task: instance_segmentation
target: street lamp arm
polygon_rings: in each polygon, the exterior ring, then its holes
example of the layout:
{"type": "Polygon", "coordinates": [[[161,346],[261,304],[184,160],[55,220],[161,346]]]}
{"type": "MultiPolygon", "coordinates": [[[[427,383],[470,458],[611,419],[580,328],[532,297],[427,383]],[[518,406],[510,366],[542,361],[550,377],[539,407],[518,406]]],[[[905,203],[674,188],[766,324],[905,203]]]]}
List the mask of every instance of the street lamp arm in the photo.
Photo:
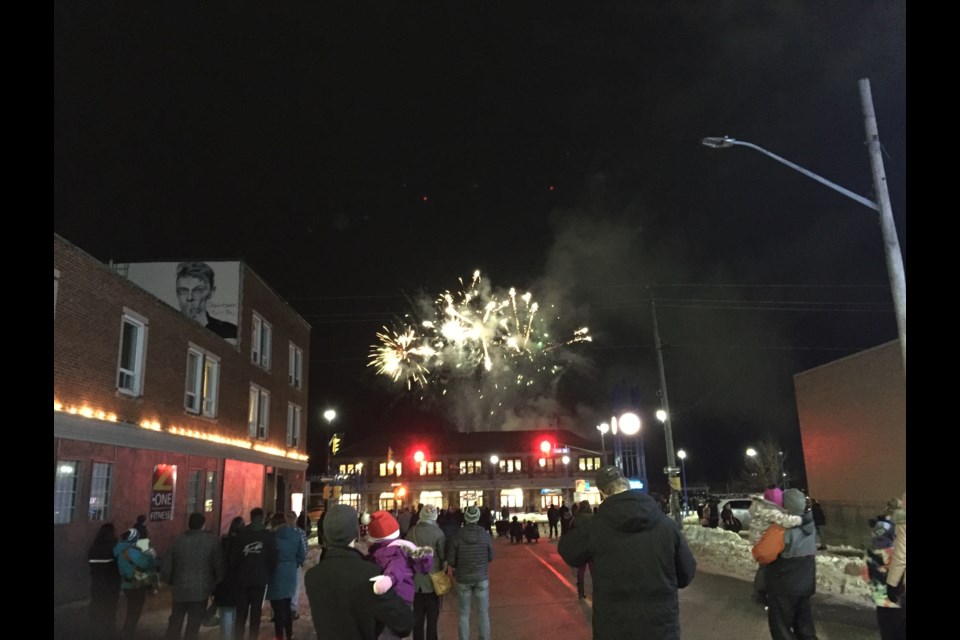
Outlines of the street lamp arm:
{"type": "Polygon", "coordinates": [[[727,148],[734,145],[747,147],[755,150],[805,175],[875,211],[881,211],[878,204],[822,177],[757,145],[725,136],[723,137],[707,137],[702,139],[702,144],[712,148],[727,148]]]}

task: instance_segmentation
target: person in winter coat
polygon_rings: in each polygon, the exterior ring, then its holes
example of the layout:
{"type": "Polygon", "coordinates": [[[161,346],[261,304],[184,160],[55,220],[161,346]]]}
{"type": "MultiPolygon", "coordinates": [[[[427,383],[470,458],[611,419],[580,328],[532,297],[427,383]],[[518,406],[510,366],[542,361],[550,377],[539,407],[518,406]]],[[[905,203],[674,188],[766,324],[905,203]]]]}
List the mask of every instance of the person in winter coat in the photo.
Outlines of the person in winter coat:
{"type": "Polygon", "coordinates": [[[196,640],[205,614],[209,598],[216,586],[224,578],[224,567],[221,545],[215,534],[204,530],[205,516],[201,513],[191,513],[188,519],[188,530],[179,537],[163,558],[161,574],[167,584],[172,586],[172,606],[166,633],[166,640],[179,640],[183,631],[183,640],[196,640]],[[185,616],[187,627],[183,630],[185,616]]]}
{"type": "Polygon", "coordinates": [[[480,510],[475,506],[468,506],[464,513],[465,525],[453,539],[448,541],[447,558],[448,564],[455,570],[458,611],[458,624],[459,640],[470,640],[470,617],[472,600],[476,600],[479,631],[478,640],[490,640],[489,601],[489,579],[488,566],[494,557],[492,536],[479,526],[480,510]]]}
{"type": "Polygon", "coordinates": [[[513,516],[511,521],[509,530],[511,542],[511,544],[518,544],[523,542],[523,523],[519,522],[518,516],[513,516]]]}
{"type": "Polygon", "coordinates": [[[220,640],[234,640],[237,607],[241,598],[241,590],[238,577],[238,566],[230,562],[238,538],[245,525],[244,519],[240,516],[236,516],[230,523],[227,534],[221,538],[221,551],[226,564],[224,577],[217,585],[214,590],[214,603],[217,607],[220,621],[220,640]]]}
{"type": "Polygon", "coordinates": [[[560,517],[559,511],[555,504],[551,504],[548,508],[547,512],[548,528],[548,532],[549,538],[559,537],[558,528],[560,517]]]}
{"type": "Polygon", "coordinates": [[[121,581],[116,559],[112,553],[118,541],[114,524],[109,522],[102,525],[88,551],[88,563],[90,571],[90,603],[88,613],[88,621],[87,638],[92,639],[114,640],[116,636],[116,621],[121,581]]]}
{"type": "MultiPolygon", "coordinates": [[[[580,503],[579,508],[575,517],[573,528],[584,526],[593,516],[592,508],[589,501],[585,500],[580,503]]],[[[585,598],[585,577],[588,566],[592,569],[592,562],[581,564],[577,569],[577,580],[578,596],[581,600],[585,598]]]]}
{"type": "Polygon", "coordinates": [[[604,499],[593,517],[559,539],[558,552],[568,565],[578,567],[592,561],[593,595],[593,640],[619,640],[636,637],[640,629],[645,640],[680,640],[678,589],[690,584],[696,574],[696,561],[677,525],[649,495],[638,489],[630,489],[629,481],[617,466],[606,466],[597,471],[596,484],[604,499]]]}
{"type": "Polygon", "coordinates": [[[293,519],[293,526],[287,525],[287,517],[282,513],[276,513],[271,521],[276,549],[276,563],[270,577],[265,597],[270,600],[274,618],[275,636],[277,640],[292,640],[293,636],[291,601],[297,583],[299,568],[306,559],[306,548],[302,533],[295,525],[295,514],[293,519]]]}
{"type": "MultiPolygon", "coordinates": [[[[382,574],[373,581],[373,590],[379,596],[392,588],[412,609],[416,590],[415,575],[428,573],[432,565],[433,549],[429,547],[422,548],[407,540],[400,538],[400,526],[396,519],[387,511],[377,511],[368,516],[367,537],[370,543],[368,549],[369,557],[382,569],[382,574]]],[[[386,629],[380,635],[380,639],[398,638],[390,629],[386,629]]]]}
{"type": "Polygon", "coordinates": [[[896,530],[893,552],[888,569],[886,582],[887,596],[890,601],[899,604],[903,610],[904,626],[906,614],[906,492],[892,511],[891,516],[895,524],[896,530]]]}
{"type": "MultiPolygon", "coordinates": [[[[771,484],[765,491],[763,495],[753,495],[749,510],[750,518],[750,526],[748,532],[748,537],[751,547],[756,545],[771,524],[777,524],[786,529],[799,526],[802,520],[800,516],[792,515],[783,510],[783,491],[771,484]]],[[[767,606],[766,591],[766,565],[759,565],[755,575],[752,597],[753,602],[767,606]]]]}
{"type": "Polygon", "coordinates": [[[812,598],[816,589],[816,530],[812,514],[806,510],[806,495],[798,489],[789,489],[782,493],[783,506],[789,515],[801,517],[802,525],[786,529],[784,536],[785,547],[777,559],[766,566],[766,577],[768,612],[768,624],[773,640],[817,640],[812,609],[812,598]]]}
{"type": "Polygon", "coordinates": [[[412,610],[393,589],[377,595],[371,588],[371,580],[381,574],[379,567],[366,559],[352,546],[360,534],[358,513],[352,507],[342,504],[331,505],[325,513],[321,531],[326,547],[320,562],[305,573],[304,583],[311,610],[316,636],[325,640],[375,640],[386,626],[402,637],[409,634],[413,627],[414,617],[412,610]]]}
{"type": "Polygon", "coordinates": [[[866,554],[862,577],[870,586],[873,599],[876,606],[877,619],[881,640],[906,640],[905,618],[901,606],[887,597],[886,581],[893,554],[895,534],[895,525],[886,513],[868,521],[872,531],[872,539],[866,554]]]}
{"type": "Polygon", "coordinates": [[[525,538],[527,543],[538,543],[540,535],[538,525],[534,521],[527,520],[523,530],[524,539],[525,538]]]}
{"type": "Polygon", "coordinates": [[[265,528],[263,508],[253,508],[250,513],[250,522],[239,534],[236,545],[231,548],[231,556],[227,562],[235,568],[240,594],[237,607],[236,630],[237,640],[241,640],[249,616],[249,638],[258,638],[262,614],[262,606],[267,585],[276,565],[276,548],[273,535],[265,528]]]}
{"type": "Polygon", "coordinates": [[[429,573],[446,571],[445,555],[446,537],[437,524],[438,511],[436,507],[428,504],[421,508],[418,523],[412,527],[408,534],[407,539],[418,547],[431,547],[434,551],[428,574],[418,573],[413,577],[416,589],[413,602],[414,616],[414,627],[413,636],[414,640],[438,640],[438,622],[440,607],[440,597],[435,593],[433,583],[429,573]]]}
{"type": "Polygon", "coordinates": [[[136,529],[132,528],[123,533],[113,551],[121,579],[121,591],[127,600],[126,612],[120,635],[125,640],[129,640],[135,637],[136,631],[143,609],[147,592],[153,589],[153,581],[152,576],[156,576],[157,564],[155,556],[140,549],[137,545],[139,535],[136,529]],[[146,580],[137,580],[140,571],[151,577],[146,580]]]}

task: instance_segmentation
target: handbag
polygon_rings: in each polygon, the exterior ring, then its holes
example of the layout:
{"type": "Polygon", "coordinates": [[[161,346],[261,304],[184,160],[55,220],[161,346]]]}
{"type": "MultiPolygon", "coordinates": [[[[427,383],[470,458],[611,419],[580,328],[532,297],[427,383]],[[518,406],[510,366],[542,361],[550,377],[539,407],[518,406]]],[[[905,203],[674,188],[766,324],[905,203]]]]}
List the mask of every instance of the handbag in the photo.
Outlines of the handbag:
{"type": "Polygon", "coordinates": [[[442,596],[448,593],[453,589],[453,581],[445,570],[440,572],[430,573],[429,575],[433,584],[434,590],[437,596],[442,596]]]}
{"type": "Polygon", "coordinates": [[[202,627],[215,627],[220,625],[221,623],[219,608],[214,601],[207,608],[201,624],[202,627]]]}
{"type": "Polygon", "coordinates": [[[764,565],[772,563],[780,554],[785,548],[784,534],[785,530],[781,525],[775,524],[771,524],[764,532],[758,542],[751,550],[753,556],[759,564],[764,565]]]}

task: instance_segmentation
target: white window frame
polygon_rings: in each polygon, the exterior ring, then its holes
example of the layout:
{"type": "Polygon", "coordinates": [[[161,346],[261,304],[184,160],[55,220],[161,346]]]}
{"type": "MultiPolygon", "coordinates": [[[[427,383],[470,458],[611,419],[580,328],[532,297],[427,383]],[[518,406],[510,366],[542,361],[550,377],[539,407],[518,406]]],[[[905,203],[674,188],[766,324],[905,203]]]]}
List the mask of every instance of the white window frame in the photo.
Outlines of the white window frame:
{"type": "Polygon", "coordinates": [[[286,445],[289,447],[300,448],[301,434],[302,412],[301,407],[293,403],[288,403],[287,420],[287,426],[286,445]]]}
{"type": "Polygon", "coordinates": [[[74,520],[79,490],[80,462],[76,460],[58,460],[56,462],[56,471],[54,487],[54,524],[68,524],[74,520]],[[68,471],[71,465],[73,470],[68,471]]]}
{"type": "Polygon", "coordinates": [[[303,351],[296,345],[290,341],[288,349],[288,382],[290,386],[298,390],[302,388],[303,356],[303,351]]]}
{"type": "Polygon", "coordinates": [[[270,369],[272,345],[272,325],[256,312],[253,312],[252,319],[251,350],[251,362],[266,370],[270,369]]]}
{"type": "Polygon", "coordinates": [[[91,477],[90,494],[88,502],[88,518],[92,521],[105,521],[110,519],[111,500],[113,484],[113,463],[94,461],[91,465],[91,477]]]}
{"type": "Polygon", "coordinates": [[[184,407],[189,413],[200,414],[206,417],[216,418],[218,414],[218,407],[220,372],[220,359],[214,355],[190,343],[188,347],[185,386],[184,407]]]}
{"type": "Polygon", "coordinates": [[[251,384],[249,395],[248,427],[249,437],[264,440],[269,436],[269,414],[270,392],[256,384],[251,384]]]}
{"type": "Polygon", "coordinates": [[[127,395],[138,397],[142,395],[144,371],[146,356],[147,332],[148,325],[146,319],[128,309],[124,309],[121,321],[117,373],[117,386],[118,392],[127,395]],[[132,353],[133,363],[124,363],[124,346],[126,335],[125,330],[128,325],[136,330],[136,334],[133,338],[132,353]]]}

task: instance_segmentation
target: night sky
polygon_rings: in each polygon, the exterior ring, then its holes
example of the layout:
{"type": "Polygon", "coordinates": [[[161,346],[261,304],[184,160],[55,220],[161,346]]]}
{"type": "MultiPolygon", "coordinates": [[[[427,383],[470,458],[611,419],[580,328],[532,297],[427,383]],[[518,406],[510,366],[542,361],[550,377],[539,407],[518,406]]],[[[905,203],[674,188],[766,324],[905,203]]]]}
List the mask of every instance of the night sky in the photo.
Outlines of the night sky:
{"type": "Polygon", "coordinates": [[[365,365],[377,331],[411,310],[411,301],[456,288],[477,269],[497,290],[514,286],[556,306],[559,327],[589,326],[594,342],[571,347],[569,366],[536,397],[511,397],[524,411],[470,429],[521,428],[556,425],[596,437],[595,425],[610,416],[616,388],[633,389],[643,407],[648,468],[655,484],[665,460],[663,430],[652,418],[660,386],[651,318],[651,298],[656,300],[675,444],[688,450],[687,480],[720,487],[742,464],[744,448],[769,435],[785,447],[790,472],[803,473],[792,375],[898,338],[877,213],[750,149],[707,149],[700,138],[726,135],[761,146],[867,198],[874,199],[858,80],[870,80],[894,216],[906,258],[906,2],[824,2],[575,2],[481,3],[447,2],[346,2],[209,5],[54,2],[54,230],[102,261],[244,260],[312,325],[310,437],[321,446],[322,410],[334,406],[348,441],[385,429],[452,428],[458,408],[435,398],[425,403],[365,365]]]}

